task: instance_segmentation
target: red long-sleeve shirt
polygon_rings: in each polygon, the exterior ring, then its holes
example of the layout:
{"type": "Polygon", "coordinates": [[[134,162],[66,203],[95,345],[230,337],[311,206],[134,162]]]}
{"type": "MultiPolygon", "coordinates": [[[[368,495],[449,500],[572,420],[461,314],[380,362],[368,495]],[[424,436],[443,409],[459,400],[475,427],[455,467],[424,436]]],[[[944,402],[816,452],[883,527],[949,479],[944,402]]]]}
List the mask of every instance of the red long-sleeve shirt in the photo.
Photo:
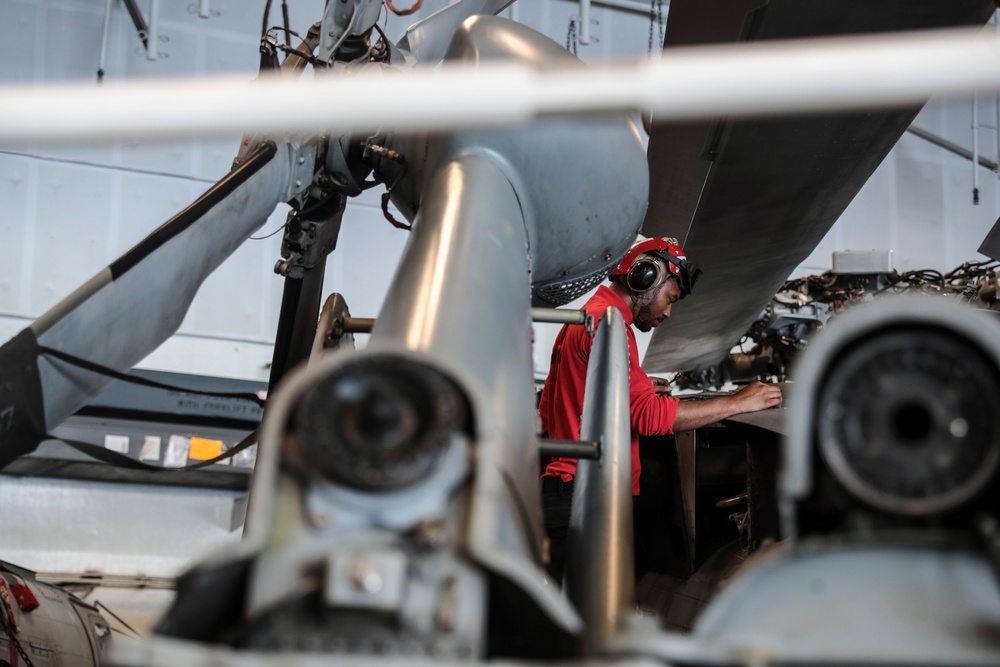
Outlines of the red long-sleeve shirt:
{"type": "MultiPolygon", "coordinates": [[[[580,325],[565,325],[561,331],[553,348],[549,373],[542,392],[539,407],[543,436],[555,439],[579,440],[587,366],[593,340],[580,325]]],[[[632,495],[639,495],[640,464],[638,442],[640,436],[671,434],[679,402],[677,398],[657,395],[649,376],[641,369],[635,336],[631,326],[633,319],[631,311],[623,299],[606,286],[600,286],[595,294],[586,302],[584,309],[597,320],[610,305],[620,311],[625,322],[628,340],[632,475],[632,495]]],[[[576,459],[556,458],[547,465],[543,476],[558,476],[567,482],[573,479],[576,469],[576,459]]]]}

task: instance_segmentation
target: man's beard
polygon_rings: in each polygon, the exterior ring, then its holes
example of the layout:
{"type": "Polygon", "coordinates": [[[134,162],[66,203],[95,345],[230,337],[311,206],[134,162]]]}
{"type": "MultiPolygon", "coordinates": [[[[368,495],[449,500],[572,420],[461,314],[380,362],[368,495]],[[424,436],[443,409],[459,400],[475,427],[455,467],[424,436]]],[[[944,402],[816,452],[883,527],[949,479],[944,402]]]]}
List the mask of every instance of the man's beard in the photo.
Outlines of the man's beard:
{"type": "Polygon", "coordinates": [[[648,311],[648,307],[643,307],[633,320],[633,326],[643,332],[648,332],[654,327],[654,323],[655,318],[652,319],[648,319],[650,314],[648,311]]]}

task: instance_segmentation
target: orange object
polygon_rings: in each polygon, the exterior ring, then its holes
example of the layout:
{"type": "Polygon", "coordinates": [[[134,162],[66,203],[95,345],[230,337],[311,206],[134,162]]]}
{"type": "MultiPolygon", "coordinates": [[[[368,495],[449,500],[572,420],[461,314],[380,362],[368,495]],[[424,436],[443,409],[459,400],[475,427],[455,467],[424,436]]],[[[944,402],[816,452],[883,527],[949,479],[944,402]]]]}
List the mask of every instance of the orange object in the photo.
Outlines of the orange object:
{"type": "Polygon", "coordinates": [[[222,441],[218,440],[196,437],[190,437],[190,447],[189,458],[196,460],[207,460],[218,456],[222,453],[224,444],[222,441]]]}

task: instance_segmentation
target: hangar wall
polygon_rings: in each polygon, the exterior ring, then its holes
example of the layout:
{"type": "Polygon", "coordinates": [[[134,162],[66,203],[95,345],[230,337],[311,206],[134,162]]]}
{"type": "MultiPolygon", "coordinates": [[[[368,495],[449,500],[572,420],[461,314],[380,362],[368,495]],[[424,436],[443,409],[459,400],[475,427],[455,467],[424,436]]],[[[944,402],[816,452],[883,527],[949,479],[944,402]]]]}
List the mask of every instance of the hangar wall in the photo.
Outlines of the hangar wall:
{"type": "MultiPolygon", "coordinates": [[[[0,146],[0,245],[5,263],[0,275],[0,339],[4,341],[203,192],[228,170],[239,136],[162,143],[122,142],[72,146],[38,145],[0,146]]],[[[822,272],[830,266],[830,252],[840,249],[892,248],[899,268],[948,268],[978,256],[974,251],[997,215],[999,195],[995,176],[981,169],[980,205],[971,204],[971,164],[911,135],[906,135],[798,273],[822,272]]],[[[250,379],[267,379],[282,284],[271,268],[279,255],[280,235],[246,243],[204,284],[178,334],[140,364],[145,367],[250,379]]],[[[210,19],[197,18],[196,3],[161,3],[159,59],[148,61],[120,0],[114,1],[108,41],[105,86],[115,86],[137,77],[186,77],[238,72],[254,77],[263,3],[212,0],[210,19]]],[[[7,0],[0,12],[0,83],[95,81],[105,5],[101,0],[7,0]]],[[[348,204],[339,249],[329,260],[325,292],[342,291],[356,316],[376,316],[407,234],[386,224],[378,208],[378,192],[371,192],[348,204]]],[[[645,2],[611,1],[629,11],[594,3],[590,45],[579,44],[580,25],[569,26],[579,7],[568,0],[517,3],[507,14],[544,32],[559,43],[574,45],[584,61],[647,54],[651,37],[659,42],[659,25],[644,12],[645,2]]],[[[970,101],[934,102],[918,117],[917,125],[957,143],[970,146],[970,101]]],[[[321,16],[322,0],[294,0],[289,3],[292,29],[303,29],[321,16]]],[[[549,347],[558,327],[540,325],[536,331],[535,371],[542,377],[547,372],[549,347]]],[[[409,23],[449,3],[429,0],[415,17],[390,17],[386,30],[396,39],[409,23]]],[[[991,95],[980,100],[980,120],[994,125],[995,105],[991,95]]],[[[980,131],[982,154],[995,156],[995,130],[980,131]]],[[[285,208],[280,206],[257,235],[276,231],[284,220],[285,208]]],[[[276,3],[270,22],[277,23],[281,14],[276,3]]]]}

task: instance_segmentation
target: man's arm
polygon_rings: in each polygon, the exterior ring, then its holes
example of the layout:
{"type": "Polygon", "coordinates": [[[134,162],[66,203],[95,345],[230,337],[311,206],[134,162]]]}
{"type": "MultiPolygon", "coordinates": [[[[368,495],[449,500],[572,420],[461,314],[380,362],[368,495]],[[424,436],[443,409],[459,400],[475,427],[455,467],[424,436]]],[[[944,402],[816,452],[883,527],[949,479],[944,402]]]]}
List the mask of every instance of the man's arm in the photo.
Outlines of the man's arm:
{"type": "Polygon", "coordinates": [[[762,383],[758,381],[744,386],[731,395],[717,398],[701,400],[682,400],[678,406],[673,426],[673,432],[693,430],[735,415],[780,406],[782,398],[780,389],[775,386],[762,383]]]}

